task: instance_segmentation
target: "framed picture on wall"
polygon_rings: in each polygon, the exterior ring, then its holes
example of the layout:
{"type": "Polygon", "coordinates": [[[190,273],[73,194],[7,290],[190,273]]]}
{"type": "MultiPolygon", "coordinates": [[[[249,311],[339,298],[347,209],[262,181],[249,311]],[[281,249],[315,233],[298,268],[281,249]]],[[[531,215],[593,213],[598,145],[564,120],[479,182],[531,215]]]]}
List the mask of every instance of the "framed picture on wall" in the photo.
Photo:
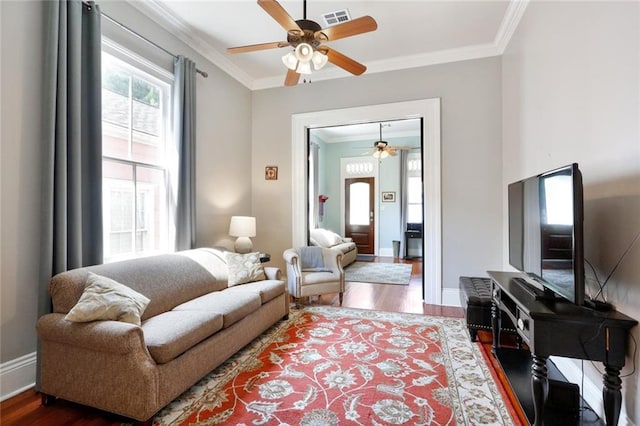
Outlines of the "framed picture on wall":
{"type": "Polygon", "coordinates": [[[395,192],[391,191],[387,191],[389,192],[382,192],[382,202],[395,202],[396,200],[395,192]]]}
{"type": "Polygon", "coordinates": [[[266,166],[265,169],[265,180],[277,180],[278,178],[278,167],[276,166],[266,166]]]}

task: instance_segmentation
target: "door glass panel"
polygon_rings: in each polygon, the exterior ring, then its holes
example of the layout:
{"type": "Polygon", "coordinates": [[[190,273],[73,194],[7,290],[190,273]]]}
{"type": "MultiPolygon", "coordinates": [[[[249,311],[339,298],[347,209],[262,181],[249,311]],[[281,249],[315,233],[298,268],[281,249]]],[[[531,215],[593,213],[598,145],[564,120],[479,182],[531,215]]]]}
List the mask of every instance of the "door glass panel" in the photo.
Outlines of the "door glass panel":
{"type": "Polygon", "coordinates": [[[369,184],[361,182],[357,182],[350,185],[349,193],[350,199],[349,224],[352,225],[369,225],[369,215],[370,197],[369,184]]]}

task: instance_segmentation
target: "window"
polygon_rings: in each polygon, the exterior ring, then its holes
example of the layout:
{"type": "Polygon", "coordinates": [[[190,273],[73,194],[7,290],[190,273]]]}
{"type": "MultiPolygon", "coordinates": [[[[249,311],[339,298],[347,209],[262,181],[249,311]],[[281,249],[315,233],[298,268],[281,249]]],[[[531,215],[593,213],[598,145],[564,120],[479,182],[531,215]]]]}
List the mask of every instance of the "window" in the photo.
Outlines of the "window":
{"type": "Polygon", "coordinates": [[[105,262],[169,251],[173,251],[172,234],[169,217],[169,172],[170,110],[171,76],[166,72],[158,70],[107,42],[103,45],[102,64],[103,177],[104,258],[105,262]]]}
{"type": "Polygon", "coordinates": [[[423,205],[422,171],[421,169],[422,165],[419,153],[410,153],[407,157],[407,223],[423,223],[423,213],[422,215],[423,205]]]}

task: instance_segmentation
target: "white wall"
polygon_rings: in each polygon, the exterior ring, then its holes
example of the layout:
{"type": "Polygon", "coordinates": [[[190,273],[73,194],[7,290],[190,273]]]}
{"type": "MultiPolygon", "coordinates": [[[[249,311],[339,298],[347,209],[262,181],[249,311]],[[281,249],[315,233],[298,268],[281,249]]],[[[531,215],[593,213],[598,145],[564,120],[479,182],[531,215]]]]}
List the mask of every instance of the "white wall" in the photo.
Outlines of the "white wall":
{"type": "MultiPolygon", "coordinates": [[[[39,246],[40,176],[39,172],[43,33],[43,2],[0,2],[1,20],[0,30],[1,48],[0,56],[1,92],[1,149],[0,153],[1,189],[0,227],[1,237],[1,269],[0,276],[1,322],[0,366],[1,398],[14,390],[33,382],[35,371],[33,354],[36,348],[36,334],[39,246]]],[[[199,68],[209,73],[209,78],[197,77],[197,246],[222,245],[232,246],[233,242],[227,234],[230,215],[251,213],[251,92],[125,2],[111,1],[100,4],[103,11],[175,54],[182,54],[194,59],[199,68]]],[[[116,41],[168,69],[172,69],[172,58],[103,20],[103,29],[116,41]]]]}
{"type": "Polygon", "coordinates": [[[272,264],[283,266],[281,253],[291,245],[291,118],[291,114],[440,97],[442,101],[442,155],[443,287],[457,288],[459,275],[486,275],[485,271],[500,266],[502,257],[501,214],[501,58],[489,58],[380,74],[373,74],[308,84],[257,91],[253,93],[253,204],[258,223],[258,234],[253,245],[272,254],[272,264]],[[264,181],[263,172],[265,165],[279,165],[279,181],[264,181]]]}
{"type": "MultiPolygon", "coordinates": [[[[640,230],[640,3],[634,2],[531,2],[503,57],[503,184],[505,201],[507,183],[567,163],[578,162],[583,174],[585,195],[585,255],[597,270],[601,280],[606,277],[640,230]]],[[[636,319],[640,318],[640,242],[631,251],[608,283],[605,293],[618,310],[636,319]]],[[[636,424],[640,424],[640,399],[638,393],[640,374],[623,379],[624,406],[629,419],[636,424]]],[[[590,403],[598,408],[600,398],[601,376],[586,362],[587,380],[597,389],[590,403]]],[[[639,354],[634,361],[629,355],[623,374],[630,372],[633,364],[640,364],[639,354]]],[[[632,330],[636,341],[640,342],[640,327],[632,330]]],[[[588,286],[592,293],[597,286],[591,278],[588,286]]],[[[587,267],[587,277],[594,277],[587,267]]]]}

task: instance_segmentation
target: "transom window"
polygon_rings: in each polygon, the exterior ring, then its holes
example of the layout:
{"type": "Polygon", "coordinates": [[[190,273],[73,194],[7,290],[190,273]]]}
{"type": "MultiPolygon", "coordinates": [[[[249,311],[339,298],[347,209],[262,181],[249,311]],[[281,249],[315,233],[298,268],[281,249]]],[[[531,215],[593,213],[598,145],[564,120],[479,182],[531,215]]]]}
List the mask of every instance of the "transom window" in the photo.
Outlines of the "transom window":
{"type": "Polygon", "coordinates": [[[103,194],[104,254],[105,262],[148,255],[161,252],[173,251],[172,230],[170,225],[169,194],[170,127],[169,122],[170,113],[171,75],[161,75],[143,62],[109,44],[104,44],[102,56],[102,116],[103,138],[103,194]]]}

